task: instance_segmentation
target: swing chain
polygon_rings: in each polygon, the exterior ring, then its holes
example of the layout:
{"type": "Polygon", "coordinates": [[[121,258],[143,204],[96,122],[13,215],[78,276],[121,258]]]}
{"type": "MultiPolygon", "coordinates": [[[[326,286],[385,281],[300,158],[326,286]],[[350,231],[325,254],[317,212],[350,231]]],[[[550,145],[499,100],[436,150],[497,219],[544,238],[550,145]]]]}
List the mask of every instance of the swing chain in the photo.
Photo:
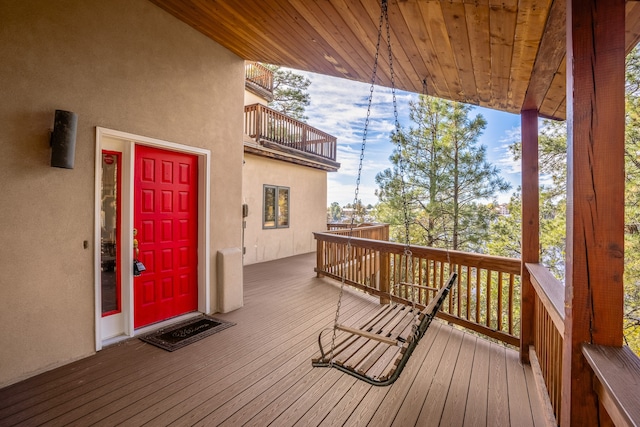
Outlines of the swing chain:
{"type": "MultiPolygon", "coordinates": [[[[416,300],[414,278],[413,258],[410,243],[410,231],[409,204],[407,194],[405,178],[406,168],[402,152],[399,152],[399,172],[401,180],[401,193],[403,206],[405,241],[404,255],[406,260],[407,282],[411,288],[411,304],[414,315],[414,322],[412,326],[412,331],[414,339],[418,339],[419,332],[418,327],[420,320],[416,308],[416,300]]],[[[393,68],[393,58],[391,44],[390,29],[390,25],[388,17],[388,10],[386,6],[386,0],[383,0],[383,12],[385,17],[386,25],[387,51],[388,50],[392,96],[394,115],[394,123],[397,137],[399,138],[401,128],[398,118],[398,113],[396,92],[395,85],[395,76],[393,68]]],[[[418,299],[420,292],[419,287],[418,290],[418,299]]],[[[402,148],[399,141],[400,151],[402,148]]]]}
{"type": "MultiPolygon", "coordinates": [[[[386,20],[387,38],[388,45],[390,50],[389,37],[389,25],[387,11],[387,0],[381,0],[381,12],[379,21],[377,41],[368,100],[368,104],[364,126],[359,161],[354,198],[353,209],[350,222],[349,232],[341,275],[341,284],[337,307],[335,313],[331,344],[331,348],[329,354],[329,365],[333,367],[334,361],[334,355],[336,346],[337,330],[339,323],[340,309],[346,281],[346,271],[350,262],[352,247],[351,242],[355,220],[355,211],[358,201],[366,142],[370,120],[372,103],[378,67],[378,61],[381,42],[383,22],[386,20]]],[[[394,93],[394,111],[395,109],[395,91],[394,93]]],[[[395,113],[397,125],[397,109],[395,113]]],[[[389,49],[389,56],[391,59],[391,53],[389,49]]]]}

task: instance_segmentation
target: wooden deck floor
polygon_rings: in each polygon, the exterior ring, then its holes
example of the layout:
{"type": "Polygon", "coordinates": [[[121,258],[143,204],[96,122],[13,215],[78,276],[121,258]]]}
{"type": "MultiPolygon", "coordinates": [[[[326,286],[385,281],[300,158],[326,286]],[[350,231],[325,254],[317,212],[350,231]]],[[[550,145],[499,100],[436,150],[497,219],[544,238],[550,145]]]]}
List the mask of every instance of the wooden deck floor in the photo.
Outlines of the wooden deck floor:
{"type": "MultiPolygon", "coordinates": [[[[434,322],[418,346],[399,380],[390,387],[374,387],[332,369],[311,367],[311,358],[316,355],[318,331],[332,324],[339,289],[333,281],[315,278],[313,272],[314,254],[245,267],[245,307],[234,312],[215,316],[238,323],[232,327],[172,353],[134,339],[107,348],[95,355],[0,390],[0,425],[157,425],[282,426],[286,425],[459,426],[528,426],[545,424],[531,368],[520,366],[516,352],[452,328],[438,321],[434,322]]],[[[373,300],[347,291],[343,301],[341,319],[363,317],[378,306],[373,300]]]]}

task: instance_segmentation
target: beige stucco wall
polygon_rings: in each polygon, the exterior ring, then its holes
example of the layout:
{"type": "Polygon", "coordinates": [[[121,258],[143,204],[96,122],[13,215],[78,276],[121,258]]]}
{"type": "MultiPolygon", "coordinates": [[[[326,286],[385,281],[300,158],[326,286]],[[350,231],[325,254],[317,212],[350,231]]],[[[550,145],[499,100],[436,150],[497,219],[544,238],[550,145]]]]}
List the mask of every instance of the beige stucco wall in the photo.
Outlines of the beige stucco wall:
{"type": "Polygon", "coordinates": [[[267,105],[269,103],[265,99],[253,93],[248,90],[245,90],[244,95],[244,106],[248,105],[259,104],[267,105]]]}
{"type": "Polygon", "coordinates": [[[316,246],[311,232],[326,230],[326,205],[327,185],[326,172],[316,169],[245,153],[245,163],[243,167],[243,198],[249,209],[244,239],[246,250],[244,261],[245,265],[316,251],[316,246]],[[262,229],[263,189],[264,184],[290,187],[290,228],[262,229]]]}
{"type": "Polygon", "coordinates": [[[46,369],[92,354],[95,348],[94,267],[94,172],[95,128],[99,126],[211,150],[211,265],[212,307],[216,307],[216,251],[222,248],[241,247],[241,184],[244,65],[242,60],[146,0],[25,0],[0,2],[0,124],[0,239],[0,387],[46,369]],[[79,118],[75,164],[74,170],[50,168],[48,139],[55,109],[75,111],[79,118]]]}

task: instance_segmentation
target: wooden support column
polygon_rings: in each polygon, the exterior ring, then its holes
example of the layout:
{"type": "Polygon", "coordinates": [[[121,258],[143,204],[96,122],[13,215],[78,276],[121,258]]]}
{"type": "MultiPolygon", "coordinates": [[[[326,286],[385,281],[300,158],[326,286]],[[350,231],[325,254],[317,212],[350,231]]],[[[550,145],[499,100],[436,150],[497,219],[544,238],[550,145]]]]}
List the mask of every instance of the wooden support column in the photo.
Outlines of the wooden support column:
{"type": "Polygon", "coordinates": [[[538,153],[538,115],[537,110],[527,110],[521,112],[522,146],[522,238],[521,259],[522,263],[521,272],[522,283],[521,300],[521,322],[520,355],[522,363],[529,363],[529,346],[533,344],[534,299],[535,297],[530,275],[524,263],[539,263],[539,246],[540,242],[539,235],[540,230],[539,221],[539,176],[538,153]]]}
{"type": "Polygon", "coordinates": [[[562,405],[561,425],[597,425],[599,418],[597,397],[593,389],[591,372],[581,352],[581,343],[615,346],[622,346],[623,296],[624,191],[624,100],[625,56],[624,52],[625,0],[567,0],[567,123],[568,127],[567,240],[565,314],[565,330],[563,354],[562,405]]]}

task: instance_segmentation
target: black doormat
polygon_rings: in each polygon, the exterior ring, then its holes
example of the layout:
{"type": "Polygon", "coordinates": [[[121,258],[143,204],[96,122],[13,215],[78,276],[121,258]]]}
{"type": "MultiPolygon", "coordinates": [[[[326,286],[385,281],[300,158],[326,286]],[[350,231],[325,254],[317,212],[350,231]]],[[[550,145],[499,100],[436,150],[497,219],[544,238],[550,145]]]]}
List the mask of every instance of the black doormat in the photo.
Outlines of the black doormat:
{"type": "Polygon", "coordinates": [[[151,334],[140,337],[141,340],[168,351],[173,351],[186,346],[227,328],[235,325],[235,323],[225,321],[207,316],[200,316],[185,322],[165,328],[159,330],[151,334]]]}

